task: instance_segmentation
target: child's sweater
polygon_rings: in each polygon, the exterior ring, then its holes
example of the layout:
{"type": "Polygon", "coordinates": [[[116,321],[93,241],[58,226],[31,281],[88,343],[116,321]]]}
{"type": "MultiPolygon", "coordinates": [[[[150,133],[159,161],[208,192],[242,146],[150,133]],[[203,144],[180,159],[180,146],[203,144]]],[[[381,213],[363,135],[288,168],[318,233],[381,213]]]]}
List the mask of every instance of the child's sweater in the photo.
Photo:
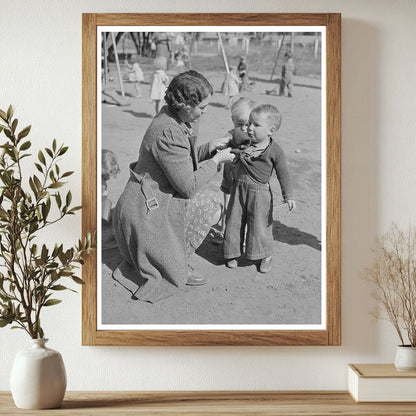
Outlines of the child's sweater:
{"type": "Polygon", "coordinates": [[[283,199],[292,199],[292,186],[283,150],[277,143],[270,139],[270,143],[266,149],[258,155],[253,156],[250,154],[254,146],[250,146],[241,152],[238,164],[239,166],[237,179],[239,179],[243,176],[247,175],[256,182],[264,184],[268,183],[273,173],[273,169],[275,170],[282,190],[283,199]]]}

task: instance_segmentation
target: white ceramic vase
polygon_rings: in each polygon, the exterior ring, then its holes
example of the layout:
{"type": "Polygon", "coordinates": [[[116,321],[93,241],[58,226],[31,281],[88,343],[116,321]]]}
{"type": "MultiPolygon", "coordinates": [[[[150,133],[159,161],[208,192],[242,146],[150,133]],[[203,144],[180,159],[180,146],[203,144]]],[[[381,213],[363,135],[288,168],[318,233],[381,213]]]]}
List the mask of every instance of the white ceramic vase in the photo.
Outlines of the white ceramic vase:
{"type": "Polygon", "coordinates": [[[394,362],[396,369],[400,371],[416,371],[416,347],[406,346],[398,346],[396,356],[394,362]]]}
{"type": "Polygon", "coordinates": [[[11,391],[16,407],[24,409],[45,409],[56,408],[61,405],[66,389],[66,373],[63,361],[60,353],[45,346],[47,339],[31,339],[31,348],[17,353],[12,369],[10,383],[11,391]]]}

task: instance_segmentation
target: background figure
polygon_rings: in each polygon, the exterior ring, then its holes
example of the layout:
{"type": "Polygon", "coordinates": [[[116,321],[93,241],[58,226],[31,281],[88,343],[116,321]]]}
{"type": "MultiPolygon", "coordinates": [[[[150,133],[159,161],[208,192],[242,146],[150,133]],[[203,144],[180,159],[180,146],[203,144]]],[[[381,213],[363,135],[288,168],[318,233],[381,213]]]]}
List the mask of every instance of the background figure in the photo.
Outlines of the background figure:
{"type": "Polygon", "coordinates": [[[284,56],[285,57],[285,61],[282,66],[281,75],[280,88],[279,93],[280,97],[285,95],[285,89],[287,86],[288,93],[288,97],[293,97],[293,77],[295,69],[292,54],[291,52],[287,51],[284,56]]]}
{"type": "Polygon", "coordinates": [[[228,100],[226,108],[230,108],[233,102],[233,97],[237,95],[239,92],[239,84],[240,82],[236,74],[236,71],[234,67],[230,67],[229,69],[229,73],[227,74],[223,83],[222,89],[222,93],[227,96],[228,96],[228,100]]]}
{"type": "Polygon", "coordinates": [[[177,51],[174,56],[174,58],[176,62],[176,70],[178,74],[184,72],[185,70],[185,65],[183,59],[183,55],[181,51],[177,51]]]}
{"type": "Polygon", "coordinates": [[[279,86],[279,95],[284,97],[285,93],[285,88],[289,89],[288,90],[288,97],[293,97],[293,77],[295,68],[291,51],[287,51],[284,56],[284,62],[282,65],[280,82],[271,90],[266,90],[266,94],[277,94],[277,89],[279,86]]]}
{"type": "Polygon", "coordinates": [[[244,56],[240,56],[240,61],[237,68],[239,77],[240,79],[240,91],[244,91],[248,89],[249,84],[248,83],[247,66],[246,61],[244,56]]]}
{"type": "Polygon", "coordinates": [[[184,65],[186,70],[190,70],[191,69],[190,64],[190,60],[189,49],[188,45],[184,45],[181,52],[182,54],[182,59],[184,63],[184,65]]]}
{"type": "Polygon", "coordinates": [[[156,47],[155,54],[155,58],[162,57],[166,59],[166,68],[168,71],[169,67],[169,60],[171,56],[171,43],[169,35],[165,32],[160,32],[155,34],[154,39],[153,37],[156,47]]]}
{"type": "Polygon", "coordinates": [[[144,79],[144,75],[142,70],[139,64],[140,59],[138,55],[134,55],[129,59],[128,72],[128,80],[135,83],[136,95],[138,98],[142,98],[141,84],[144,79]]]}
{"type": "Polygon", "coordinates": [[[105,103],[113,105],[122,106],[127,106],[131,105],[131,103],[127,101],[126,97],[121,96],[115,89],[115,87],[107,87],[109,88],[104,88],[102,91],[102,103],[105,103]]]}
{"type": "Polygon", "coordinates": [[[153,101],[155,105],[155,113],[158,114],[160,107],[161,102],[164,98],[165,94],[169,81],[169,79],[165,72],[166,66],[166,60],[163,56],[158,58],[155,58],[154,63],[155,72],[153,73],[152,84],[151,83],[150,97],[153,101]]]}
{"type": "Polygon", "coordinates": [[[151,53],[151,57],[154,58],[156,57],[156,44],[153,38],[151,38],[150,41],[150,47],[151,53]]]}
{"type": "Polygon", "coordinates": [[[111,151],[103,148],[102,153],[102,165],[101,182],[102,204],[102,220],[110,223],[111,216],[111,212],[112,204],[108,196],[108,182],[112,177],[116,177],[120,170],[115,154],[111,151]]]}

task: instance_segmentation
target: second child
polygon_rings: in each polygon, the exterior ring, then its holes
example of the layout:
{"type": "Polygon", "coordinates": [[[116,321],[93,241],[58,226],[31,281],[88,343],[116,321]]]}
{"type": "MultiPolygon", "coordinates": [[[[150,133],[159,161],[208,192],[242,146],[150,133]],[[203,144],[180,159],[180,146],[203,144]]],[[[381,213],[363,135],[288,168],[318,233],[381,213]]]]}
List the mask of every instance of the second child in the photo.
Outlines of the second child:
{"type": "Polygon", "coordinates": [[[224,256],[227,268],[237,268],[237,259],[241,256],[244,239],[244,232],[247,227],[245,240],[246,250],[246,258],[253,261],[260,260],[259,272],[264,273],[271,272],[271,267],[273,243],[273,200],[269,182],[275,170],[282,191],[283,199],[291,212],[296,206],[292,193],[292,186],[283,150],[273,139],[275,132],[279,129],[282,117],[277,108],[269,103],[255,107],[251,112],[249,119],[248,134],[251,144],[241,152],[234,170],[235,182],[232,188],[226,216],[226,227],[224,239],[224,256]]]}
{"type": "MultiPolygon", "coordinates": [[[[255,106],[255,102],[245,97],[241,97],[231,106],[231,118],[233,125],[233,129],[228,132],[231,137],[228,147],[234,148],[233,153],[239,153],[249,142],[249,138],[247,132],[250,112],[255,106]]],[[[223,177],[220,190],[223,192],[224,198],[221,220],[221,233],[216,235],[213,240],[213,244],[221,244],[223,241],[225,229],[225,219],[229,198],[234,180],[233,169],[235,165],[231,162],[224,164],[223,171],[223,177]]]]}

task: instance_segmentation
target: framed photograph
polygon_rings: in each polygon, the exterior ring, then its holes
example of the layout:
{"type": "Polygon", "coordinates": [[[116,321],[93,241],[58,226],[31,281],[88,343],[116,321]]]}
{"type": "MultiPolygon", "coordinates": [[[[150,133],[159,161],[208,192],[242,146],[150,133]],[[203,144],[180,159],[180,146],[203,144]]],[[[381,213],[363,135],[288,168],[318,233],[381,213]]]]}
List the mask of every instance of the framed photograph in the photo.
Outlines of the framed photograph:
{"type": "Polygon", "coordinates": [[[83,265],[82,322],[82,345],[341,345],[340,309],[341,172],[340,167],[341,129],[340,73],[341,57],[341,14],[83,14],[83,79],[82,106],[83,156],[82,231],[97,230],[97,250],[83,265]]]}

